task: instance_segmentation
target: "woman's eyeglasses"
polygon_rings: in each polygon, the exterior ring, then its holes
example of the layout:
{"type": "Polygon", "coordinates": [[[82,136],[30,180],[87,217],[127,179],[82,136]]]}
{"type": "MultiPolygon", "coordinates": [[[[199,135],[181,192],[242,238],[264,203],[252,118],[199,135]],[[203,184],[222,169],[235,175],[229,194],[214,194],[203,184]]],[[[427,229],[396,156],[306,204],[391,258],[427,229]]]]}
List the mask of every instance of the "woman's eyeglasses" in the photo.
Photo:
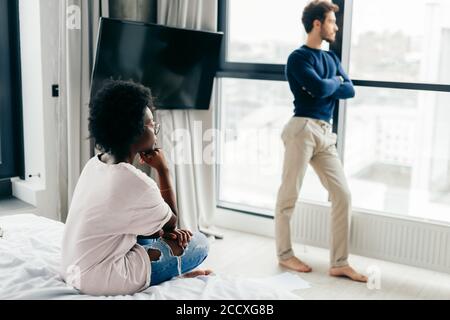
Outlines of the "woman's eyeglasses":
{"type": "Polygon", "coordinates": [[[153,126],[149,125],[143,125],[146,127],[155,129],[154,130],[154,134],[157,135],[158,135],[158,134],[160,130],[160,124],[155,122],[154,121],[153,126]]]}

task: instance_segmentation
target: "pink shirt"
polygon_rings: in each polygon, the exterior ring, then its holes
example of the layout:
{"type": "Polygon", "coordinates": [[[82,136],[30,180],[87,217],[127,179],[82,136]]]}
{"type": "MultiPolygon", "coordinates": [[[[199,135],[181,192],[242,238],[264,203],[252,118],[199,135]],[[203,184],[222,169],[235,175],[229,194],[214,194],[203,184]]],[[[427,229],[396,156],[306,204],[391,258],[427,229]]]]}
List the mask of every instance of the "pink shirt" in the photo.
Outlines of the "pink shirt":
{"type": "Polygon", "coordinates": [[[149,257],[145,249],[136,243],[137,235],[150,235],[158,231],[170,220],[172,213],[169,206],[163,199],[155,181],[133,166],[127,163],[121,163],[113,165],[103,163],[96,155],[85,166],[77,183],[74,193],[65,227],[62,245],[62,256],[61,273],[66,283],[78,289],[84,293],[92,295],[121,295],[132,294],[147,288],[150,284],[150,277],[151,267],[149,257]]]}

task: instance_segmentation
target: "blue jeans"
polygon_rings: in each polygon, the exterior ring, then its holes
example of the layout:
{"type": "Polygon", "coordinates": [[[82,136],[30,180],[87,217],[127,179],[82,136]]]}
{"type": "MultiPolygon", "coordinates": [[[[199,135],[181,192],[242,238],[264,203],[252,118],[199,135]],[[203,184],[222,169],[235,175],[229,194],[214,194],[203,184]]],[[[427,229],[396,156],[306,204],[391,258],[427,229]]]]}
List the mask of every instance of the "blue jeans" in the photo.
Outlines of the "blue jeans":
{"type": "Polygon", "coordinates": [[[150,285],[157,285],[163,282],[190,271],[194,269],[202,263],[207,257],[209,249],[209,244],[206,236],[199,232],[195,232],[183,253],[179,256],[174,255],[169,245],[162,238],[154,239],[138,239],[137,243],[145,248],[146,251],[153,249],[159,251],[161,255],[157,261],[151,261],[151,278],[150,285]]]}

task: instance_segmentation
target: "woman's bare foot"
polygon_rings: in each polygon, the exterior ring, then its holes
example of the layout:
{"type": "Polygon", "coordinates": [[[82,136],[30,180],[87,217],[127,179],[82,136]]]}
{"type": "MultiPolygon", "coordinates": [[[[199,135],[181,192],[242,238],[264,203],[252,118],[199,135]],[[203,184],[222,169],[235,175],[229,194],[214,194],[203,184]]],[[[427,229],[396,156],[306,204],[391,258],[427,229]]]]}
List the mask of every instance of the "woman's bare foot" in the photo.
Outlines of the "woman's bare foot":
{"type": "Polygon", "coordinates": [[[355,271],[352,267],[348,266],[343,266],[345,267],[335,267],[330,269],[329,272],[330,276],[341,277],[345,277],[349,278],[354,281],[363,282],[367,282],[368,278],[365,276],[355,271]]]}
{"type": "Polygon", "coordinates": [[[285,260],[280,260],[279,263],[280,266],[299,272],[302,272],[307,273],[313,271],[311,270],[313,269],[296,257],[294,256],[290,258],[285,260]]]}
{"type": "Polygon", "coordinates": [[[214,272],[213,271],[208,269],[204,270],[198,269],[200,270],[196,270],[183,274],[182,277],[185,278],[193,278],[199,276],[205,276],[209,275],[214,272]]]}

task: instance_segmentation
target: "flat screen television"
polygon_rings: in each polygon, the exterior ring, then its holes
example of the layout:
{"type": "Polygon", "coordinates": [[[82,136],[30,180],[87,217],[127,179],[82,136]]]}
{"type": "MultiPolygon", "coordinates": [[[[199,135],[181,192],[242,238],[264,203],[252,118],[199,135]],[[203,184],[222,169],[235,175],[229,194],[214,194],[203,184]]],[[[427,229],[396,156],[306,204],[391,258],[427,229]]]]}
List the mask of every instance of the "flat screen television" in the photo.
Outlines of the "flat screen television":
{"type": "Polygon", "coordinates": [[[105,80],[112,79],[131,80],[141,83],[150,88],[155,99],[155,106],[159,109],[209,109],[214,78],[218,68],[220,50],[223,34],[219,33],[177,28],[160,25],[106,18],[101,18],[99,32],[96,56],[92,78],[91,97],[101,88],[105,80]]]}

